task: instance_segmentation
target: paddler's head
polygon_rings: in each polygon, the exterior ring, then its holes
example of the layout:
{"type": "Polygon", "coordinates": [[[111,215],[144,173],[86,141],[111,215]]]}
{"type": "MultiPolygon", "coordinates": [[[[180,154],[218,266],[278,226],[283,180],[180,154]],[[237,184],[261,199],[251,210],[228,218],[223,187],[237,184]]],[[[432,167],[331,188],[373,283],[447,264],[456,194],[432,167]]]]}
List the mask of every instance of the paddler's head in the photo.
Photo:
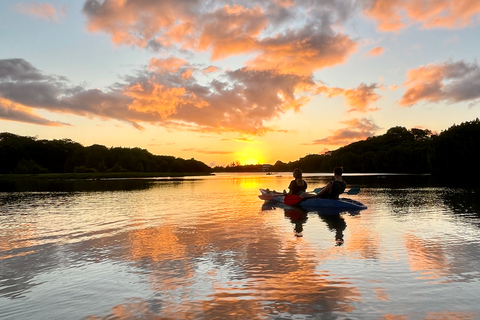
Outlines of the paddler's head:
{"type": "Polygon", "coordinates": [[[293,175],[295,179],[301,179],[302,177],[302,170],[298,168],[296,168],[295,170],[294,168],[293,175]]]}
{"type": "Polygon", "coordinates": [[[343,167],[338,167],[334,168],[333,172],[335,176],[340,177],[342,176],[343,172],[343,167]]]}

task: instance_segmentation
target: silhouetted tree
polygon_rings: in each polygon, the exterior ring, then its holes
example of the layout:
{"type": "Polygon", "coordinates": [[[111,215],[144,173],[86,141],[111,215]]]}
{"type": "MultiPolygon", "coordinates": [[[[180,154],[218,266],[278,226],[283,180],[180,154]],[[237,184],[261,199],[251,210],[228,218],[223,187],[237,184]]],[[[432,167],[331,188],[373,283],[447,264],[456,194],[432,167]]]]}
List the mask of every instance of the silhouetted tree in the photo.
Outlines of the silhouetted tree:
{"type": "Polygon", "coordinates": [[[480,120],[478,119],[453,126],[436,137],[433,142],[432,163],[432,172],[437,175],[446,175],[452,177],[456,177],[459,179],[467,179],[464,177],[469,177],[469,179],[476,180],[480,177],[480,167],[478,161],[480,154],[480,120]]]}
{"type": "Polygon", "coordinates": [[[0,133],[0,173],[40,173],[49,172],[53,173],[72,172],[123,172],[127,171],[136,172],[171,172],[180,173],[184,172],[201,173],[212,172],[211,168],[202,162],[193,159],[187,160],[170,156],[157,156],[144,149],[138,148],[123,148],[119,147],[111,148],[96,144],[86,147],[69,139],[57,140],[38,140],[34,137],[24,137],[9,133],[0,133]]]}

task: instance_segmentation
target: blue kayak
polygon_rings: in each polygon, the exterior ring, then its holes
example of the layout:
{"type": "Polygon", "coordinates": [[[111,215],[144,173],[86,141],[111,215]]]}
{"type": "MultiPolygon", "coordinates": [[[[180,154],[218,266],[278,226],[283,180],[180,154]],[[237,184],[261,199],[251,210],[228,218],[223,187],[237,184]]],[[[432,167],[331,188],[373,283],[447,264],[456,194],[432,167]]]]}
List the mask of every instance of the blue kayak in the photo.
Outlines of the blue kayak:
{"type": "MultiPolygon", "coordinates": [[[[296,206],[308,209],[324,208],[356,210],[363,210],[368,208],[361,202],[351,199],[347,198],[340,198],[337,200],[320,198],[318,197],[312,197],[310,198],[306,198],[294,206],[296,206]]],[[[285,196],[281,193],[277,193],[263,189],[260,189],[261,195],[259,195],[259,199],[275,202],[284,203],[285,196]]]]}

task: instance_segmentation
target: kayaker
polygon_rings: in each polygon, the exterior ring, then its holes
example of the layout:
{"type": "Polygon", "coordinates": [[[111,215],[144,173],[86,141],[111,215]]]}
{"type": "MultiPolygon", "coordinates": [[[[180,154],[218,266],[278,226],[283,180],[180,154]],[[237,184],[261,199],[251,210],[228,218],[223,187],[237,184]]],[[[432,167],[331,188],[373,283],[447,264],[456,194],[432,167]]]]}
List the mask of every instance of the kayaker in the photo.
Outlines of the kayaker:
{"type": "Polygon", "coordinates": [[[293,175],[295,179],[290,182],[289,187],[288,186],[289,191],[287,193],[284,189],[283,193],[286,195],[300,195],[306,192],[307,187],[307,183],[303,179],[302,177],[303,173],[301,169],[297,168],[293,170],[293,175]]]}
{"type": "Polygon", "coordinates": [[[343,173],[343,168],[341,167],[337,167],[333,169],[334,176],[334,180],[328,183],[317,195],[317,196],[321,198],[325,198],[337,200],[339,199],[339,195],[343,193],[345,191],[346,187],[346,183],[343,179],[342,177],[343,173]]]}

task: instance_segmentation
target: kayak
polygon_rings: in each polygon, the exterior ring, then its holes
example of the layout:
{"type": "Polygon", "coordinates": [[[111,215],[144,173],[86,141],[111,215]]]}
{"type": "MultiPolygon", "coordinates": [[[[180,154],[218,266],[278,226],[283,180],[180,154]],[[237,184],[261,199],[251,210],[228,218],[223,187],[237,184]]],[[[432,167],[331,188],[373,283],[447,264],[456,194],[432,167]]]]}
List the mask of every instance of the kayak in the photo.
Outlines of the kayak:
{"type": "MultiPolygon", "coordinates": [[[[309,197],[311,198],[306,198],[295,205],[306,209],[325,208],[342,209],[363,210],[368,208],[361,202],[351,199],[347,198],[340,198],[337,200],[320,198],[318,197],[309,197]]],[[[263,200],[275,202],[284,203],[285,197],[282,193],[273,192],[265,189],[260,189],[261,195],[258,197],[263,200]]]]}

